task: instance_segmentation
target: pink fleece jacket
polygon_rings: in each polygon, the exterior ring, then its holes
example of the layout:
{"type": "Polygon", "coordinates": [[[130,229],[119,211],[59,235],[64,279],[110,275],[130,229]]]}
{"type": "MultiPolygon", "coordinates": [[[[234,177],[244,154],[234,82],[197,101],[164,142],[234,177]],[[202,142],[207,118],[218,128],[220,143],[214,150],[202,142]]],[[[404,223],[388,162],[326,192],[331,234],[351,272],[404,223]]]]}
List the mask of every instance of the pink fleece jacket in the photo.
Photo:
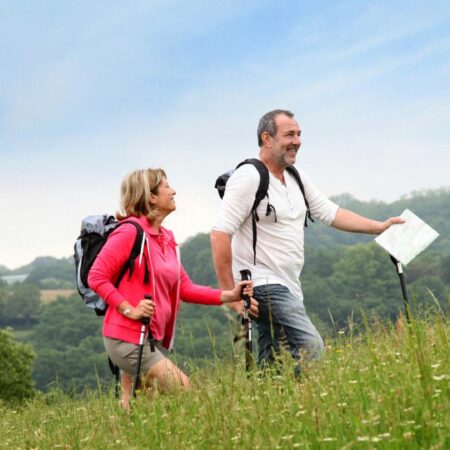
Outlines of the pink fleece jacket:
{"type": "Polygon", "coordinates": [[[218,305],[222,303],[220,299],[221,291],[210,287],[193,284],[180,262],[178,246],[171,231],[161,227],[158,233],[151,225],[146,217],[131,217],[126,220],[133,220],[139,223],[143,228],[147,241],[143,247],[142,258],[136,260],[132,277],[125,275],[117,289],[114,284],[122,268],[128,259],[136,237],[136,228],[131,224],[123,224],[112,232],[89,272],[88,280],[89,286],[109,304],[103,323],[103,335],[129,342],[138,344],[140,335],[140,322],[127,317],[117,311],[117,307],[125,300],[135,307],[148,293],[152,296],[156,306],[151,322],[151,328],[154,338],[161,341],[164,347],[170,349],[173,343],[175,325],[180,299],[192,303],[218,305]],[[145,263],[150,273],[148,284],[144,284],[145,263]]]}

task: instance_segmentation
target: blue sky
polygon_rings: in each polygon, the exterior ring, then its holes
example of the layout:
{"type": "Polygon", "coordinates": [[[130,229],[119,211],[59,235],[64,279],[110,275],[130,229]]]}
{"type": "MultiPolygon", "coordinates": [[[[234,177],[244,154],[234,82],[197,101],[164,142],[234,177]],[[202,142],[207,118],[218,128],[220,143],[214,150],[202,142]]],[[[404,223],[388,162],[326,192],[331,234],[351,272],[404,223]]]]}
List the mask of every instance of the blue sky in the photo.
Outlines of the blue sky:
{"type": "Polygon", "coordinates": [[[257,155],[256,126],[260,116],[273,108],[292,109],[302,129],[303,143],[297,165],[303,167],[319,188],[329,196],[347,192],[362,200],[376,199],[392,201],[415,190],[450,186],[450,12],[446,1],[283,1],[95,1],[0,1],[0,197],[3,205],[0,226],[0,263],[12,268],[31,262],[37,255],[70,256],[83,215],[117,211],[119,182],[128,171],[144,167],[163,167],[177,192],[177,211],[166,221],[180,242],[200,231],[208,231],[220,202],[212,186],[216,176],[246,157],[257,155]]]}

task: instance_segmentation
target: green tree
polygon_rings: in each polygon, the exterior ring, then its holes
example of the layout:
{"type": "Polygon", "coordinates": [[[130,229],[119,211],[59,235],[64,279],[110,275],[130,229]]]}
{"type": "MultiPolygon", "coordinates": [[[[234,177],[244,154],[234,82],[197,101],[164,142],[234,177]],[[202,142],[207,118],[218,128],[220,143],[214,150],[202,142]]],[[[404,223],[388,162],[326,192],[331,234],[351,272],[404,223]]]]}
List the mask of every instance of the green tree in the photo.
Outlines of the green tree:
{"type": "Polygon", "coordinates": [[[19,283],[14,285],[5,302],[3,314],[7,324],[23,324],[27,326],[37,322],[41,304],[39,287],[29,283],[19,283]]]}
{"type": "Polygon", "coordinates": [[[39,343],[39,347],[43,347],[61,350],[65,350],[71,346],[78,346],[85,337],[92,336],[101,336],[102,319],[96,315],[93,311],[85,307],[82,301],[78,295],[73,295],[66,298],[59,298],[55,301],[42,306],[42,310],[39,319],[39,324],[33,329],[32,338],[34,342],[39,343]]]}
{"type": "Polygon", "coordinates": [[[329,279],[320,277],[313,275],[309,276],[305,276],[302,282],[302,287],[304,295],[304,300],[305,306],[309,315],[316,315],[323,323],[331,323],[333,312],[338,301],[338,293],[330,285],[329,279]]]}
{"type": "Polygon", "coordinates": [[[209,234],[200,233],[189,239],[182,245],[181,252],[181,259],[184,267],[193,281],[196,283],[211,286],[217,286],[217,281],[213,266],[209,234]]]}
{"type": "Polygon", "coordinates": [[[364,311],[368,316],[375,315],[383,317],[395,317],[399,311],[398,292],[399,288],[394,266],[385,252],[375,244],[366,245],[360,244],[345,248],[342,257],[334,266],[334,274],[329,278],[330,288],[335,292],[336,298],[335,303],[329,306],[334,319],[346,321],[352,314],[357,320],[360,316],[360,312],[364,311]]]}
{"type": "Polygon", "coordinates": [[[33,377],[36,382],[37,388],[47,391],[54,387],[62,388],[65,392],[79,392],[86,388],[96,388],[109,382],[111,378],[111,373],[107,361],[107,356],[104,350],[102,340],[100,336],[88,336],[82,340],[78,346],[69,346],[63,350],[47,347],[40,349],[33,365],[33,377]]]}
{"type": "Polygon", "coordinates": [[[443,282],[449,285],[450,285],[450,255],[447,255],[442,257],[440,264],[441,271],[441,275],[443,282]]]}
{"type": "Polygon", "coordinates": [[[6,299],[7,297],[7,293],[6,289],[0,288],[0,326],[6,326],[6,318],[4,310],[5,310],[6,299]]]}
{"type": "Polygon", "coordinates": [[[412,299],[410,299],[415,305],[421,309],[428,309],[437,307],[445,312],[449,312],[448,293],[442,280],[440,277],[432,275],[424,275],[411,285],[412,299]],[[435,304],[436,302],[440,305],[439,306],[435,304]]]}
{"type": "Polygon", "coordinates": [[[111,378],[106,355],[103,345],[101,329],[102,325],[102,319],[96,316],[94,312],[85,307],[77,294],[67,298],[59,298],[53,302],[43,306],[39,324],[34,328],[31,339],[37,354],[33,367],[33,376],[39,389],[47,390],[56,385],[66,391],[79,391],[86,387],[94,387],[111,378]]]}
{"type": "Polygon", "coordinates": [[[32,376],[32,365],[34,354],[29,346],[15,341],[11,333],[7,330],[0,330],[0,399],[8,401],[20,400],[31,397],[34,392],[34,384],[32,376]]]}
{"type": "Polygon", "coordinates": [[[37,284],[42,289],[75,288],[75,266],[72,258],[68,259],[60,259],[60,260],[49,258],[49,260],[42,264],[33,267],[26,280],[28,282],[37,284]]]}

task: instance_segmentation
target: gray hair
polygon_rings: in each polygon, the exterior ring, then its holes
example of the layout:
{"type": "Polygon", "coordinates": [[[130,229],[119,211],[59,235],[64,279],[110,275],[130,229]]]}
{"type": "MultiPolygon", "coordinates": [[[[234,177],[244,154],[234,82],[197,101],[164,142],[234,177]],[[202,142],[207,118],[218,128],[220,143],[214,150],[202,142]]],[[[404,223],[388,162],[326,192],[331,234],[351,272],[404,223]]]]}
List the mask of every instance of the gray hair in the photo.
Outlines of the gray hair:
{"type": "Polygon", "coordinates": [[[270,136],[274,137],[277,131],[277,127],[275,122],[275,118],[279,115],[285,115],[291,118],[294,117],[294,114],[287,110],[277,109],[264,114],[261,118],[258,125],[257,131],[258,145],[261,147],[263,143],[262,138],[262,132],[268,132],[270,136]]]}

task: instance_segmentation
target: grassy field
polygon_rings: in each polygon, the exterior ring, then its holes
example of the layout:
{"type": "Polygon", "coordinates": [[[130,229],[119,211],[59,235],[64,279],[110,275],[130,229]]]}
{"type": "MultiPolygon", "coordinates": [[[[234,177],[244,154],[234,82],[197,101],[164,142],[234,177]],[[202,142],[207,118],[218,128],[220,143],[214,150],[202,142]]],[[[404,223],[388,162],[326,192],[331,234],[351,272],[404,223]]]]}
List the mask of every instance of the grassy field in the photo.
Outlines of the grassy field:
{"type": "Polygon", "coordinates": [[[76,291],[72,289],[45,289],[40,291],[41,296],[41,300],[43,303],[47,303],[51,302],[55,300],[59,297],[68,297],[76,293],[76,291]]]}
{"type": "Polygon", "coordinates": [[[0,407],[0,448],[17,449],[234,449],[443,449],[450,449],[450,389],[449,320],[440,316],[414,322],[410,328],[379,324],[355,334],[351,327],[349,333],[340,332],[336,341],[328,343],[326,357],[321,361],[304,367],[301,379],[293,377],[293,367],[288,357],[278,372],[245,376],[242,360],[234,364],[217,361],[208,368],[196,371],[191,375],[194,387],[190,392],[174,392],[168,395],[153,393],[151,400],[140,394],[131,413],[121,412],[113,395],[92,393],[75,400],[57,393],[36,398],[18,408],[0,407]]]}

